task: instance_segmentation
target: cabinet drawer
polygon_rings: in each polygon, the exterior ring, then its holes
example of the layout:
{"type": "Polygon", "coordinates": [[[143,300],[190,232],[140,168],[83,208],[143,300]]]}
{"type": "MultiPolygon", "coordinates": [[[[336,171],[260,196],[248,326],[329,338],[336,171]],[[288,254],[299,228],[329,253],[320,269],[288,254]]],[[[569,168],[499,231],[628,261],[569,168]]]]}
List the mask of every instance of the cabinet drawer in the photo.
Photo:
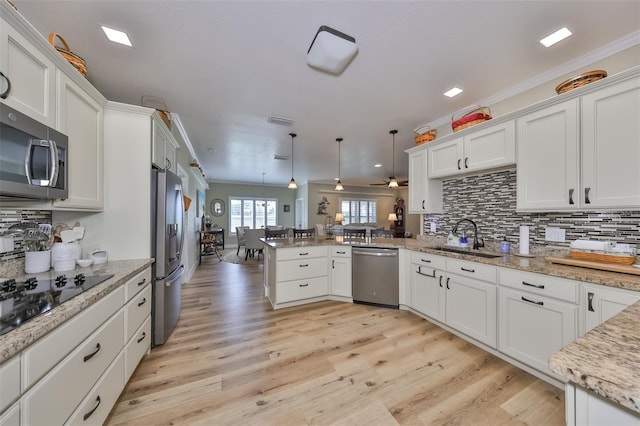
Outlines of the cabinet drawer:
{"type": "Polygon", "coordinates": [[[277,250],[277,261],[286,260],[291,260],[304,259],[318,257],[327,257],[328,252],[327,247],[313,246],[315,247],[306,247],[286,248],[277,250]]]}
{"type": "Polygon", "coordinates": [[[316,277],[327,275],[328,271],[327,257],[324,258],[318,258],[294,260],[277,262],[276,271],[276,282],[293,280],[316,277]]]}
{"type": "Polygon", "coordinates": [[[5,412],[0,415],[0,426],[15,426],[20,425],[20,404],[17,402],[5,412]]]}
{"type": "Polygon", "coordinates": [[[121,391],[125,387],[124,372],[124,354],[121,353],[111,365],[64,425],[75,425],[84,423],[94,425],[99,425],[104,423],[112,408],[116,403],[121,391]]]}
{"type": "Polygon", "coordinates": [[[87,389],[91,388],[122,349],[124,344],[124,314],[121,310],[60,363],[46,376],[35,385],[23,398],[23,410],[22,414],[25,424],[63,424],[86,395],[87,389]]]}
{"type": "Polygon", "coordinates": [[[496,283],[496,267],[479,263],[447,258],[446,261],[446,270],[449,272],[468,277],[493,283],[496,283]]]}
{"type": "Polygon", "coordinates": [[[124,287],[119,287],[108,295],[44,337],[27,349],[22,354],[22,362],[23,376],[22,391],[26,390],[58,363],[119,309],[121,308],[124,300],[124,287]]]}
{"type": "Polygon", "coordinates": [[[441,256],[434,255],[429,253],[411,251],[411,263],[418,265],[425,266],[436,269],[444,270],[445,266],[446,258],[441,256]]]}
{"type": "Polygon", "coordinates": [[[4,410],[21,395],[20,382],[20,356],[14,356],[14,357],[0,366],[0,413],[4,410]]]}
{"type": "Polygon", "coordinates": [[[278,282],[276,285],[276,291],[277,303],[282,303],[327,295],[328,291],[327,283],[328,285],[327,276],[323,277],[312,278],[308,279],[284,282],[278,282]]]}
{"type": "Polygon", "coordinates": [[[135,332],[133,337],[130,339],[125,348],[125,382],[127,382],[139,363],[144,354],[146,353],[150,346],[151,338],[151,318],[149,315],[139,329],[135,332]]]}
{"type": "Polygon", "coordinates": [[[499,274],[499,285],[517,289],[566,301],[577,304],[579,301],[579,291],[580,287],[578,282],[560,278],[539,274],[509,269],[501,268],[499,274]]]}
{"type": "Polygon", "coordinates": [[[151,313],[152,293],[152,285],[147,285],[144,290],[131,300],[129,302],[124,308],[125,314],[126,334],[125,340],[128,341],[133,335],[143,322],[151,313]]]}
{"type": "Polygon", "coordinates": [[[332,246],[331,249],[331,256],[334,257],[340,257],[351,258],[351,246],[332,246]]]}
{"type": "Polygon", "coordinates": [[[128,281],[125,285],[126,294],[125,295],[126,301],[128,301],[139,292],[143,289],[145,285],[151,283],[151,267],[146,269],[128,281]]]}

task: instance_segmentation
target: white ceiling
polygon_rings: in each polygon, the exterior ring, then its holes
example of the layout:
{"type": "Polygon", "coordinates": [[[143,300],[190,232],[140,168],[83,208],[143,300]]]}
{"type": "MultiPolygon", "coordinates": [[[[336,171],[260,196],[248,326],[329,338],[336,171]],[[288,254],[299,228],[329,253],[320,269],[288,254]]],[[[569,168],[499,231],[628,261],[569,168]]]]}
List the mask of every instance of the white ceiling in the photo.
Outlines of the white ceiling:
{"type": "Polygon", "coordinates": [[[262,183],[275,184],[286,185],[291,177],[291,162],[274,160],[274,154],[291,155],[290,132],[296,132],[293,174],[297,181],[332,181],[337,174],[337,137],[343,137],[341,174],[344,186],[380,182],[392,173],[391,128],[400,130],[396,138],[395,175],[406,179],[409,170],[404,150],[414,145],[413,128],[449,117],[452,113],[559,67],[640,30],[640,1],[270,1],[100,1],[12,0],[16,7],[43,35],[58,32],[88,64],[88,79],[110,100],[140,105],[142,95],[163,98],[170,112],[178,113],[208,180],[262,183]],[[319,26],[327,25],[355,37],[360,52],[340,76],[331,75],[309,68],[304,57],[319,26]],[[99,26],[106,25],[129,32],[133,49],[107,42],[99,26]],[[540,38],[566,25],[575,35],[548,50],[537,43],[540,38]],[[266,122],[270,114],[296,120],[290,128],[266,122]],[[452,100],[441,94],[456,84],[465,92],[452,100]]]}

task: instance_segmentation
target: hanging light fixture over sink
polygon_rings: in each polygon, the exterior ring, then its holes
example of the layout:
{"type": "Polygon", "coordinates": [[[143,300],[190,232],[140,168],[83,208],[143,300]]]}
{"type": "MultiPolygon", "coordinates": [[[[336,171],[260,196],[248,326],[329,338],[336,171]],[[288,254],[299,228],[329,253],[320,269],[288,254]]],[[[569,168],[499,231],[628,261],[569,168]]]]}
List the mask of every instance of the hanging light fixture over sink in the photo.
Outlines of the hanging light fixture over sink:
{"type": "Polygon", "coordinates": [[[398,132],[398,130],[393,129],[395,130],[390,130],[389,133],[392,134],[392,144],[393,148],[392,155],[392,175],[389,180],[388,187],[391,188],[398,188],[399,186],[398,181],[395,176],[395,136],[398,132]]]}
{"type": "Polygon", "coordinates": [[[294,161],[293,154],[293,147],[294,139],[297,135],[294,133],[290,133],[291,139],[291,172],[292,176],[290,181],[288,185],[288,189],[297,189],[298,187],[293,176],[293,165],[294,161]]]}
{"type": "Polygon", "coordinates": [[[336,184],[335,189],[337,191],[342,191],[345,189],[344,188],[341,182],[340,167],[340,144],[343,139],[344,138],[337,138],[336,140],[338,144],[338,180],[336,184]]]}

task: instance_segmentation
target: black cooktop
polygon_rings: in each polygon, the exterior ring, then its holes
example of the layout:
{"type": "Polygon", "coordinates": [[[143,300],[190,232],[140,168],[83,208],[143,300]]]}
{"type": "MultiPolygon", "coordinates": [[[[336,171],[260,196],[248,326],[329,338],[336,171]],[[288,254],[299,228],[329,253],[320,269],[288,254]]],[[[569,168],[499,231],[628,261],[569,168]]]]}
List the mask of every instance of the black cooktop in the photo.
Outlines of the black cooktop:
{"type": "Polygon", "coordinates": [[[89,289],[111,278],[113,274],[86,276],[81,273],[71,277],[62,274],[50,279],[38,279],[34,277],[28,278],[24,281],[18,281],[11,279],[0,282],[0,335],[7,333],[18,327],[37,315],[44,313],[89,289]]]}

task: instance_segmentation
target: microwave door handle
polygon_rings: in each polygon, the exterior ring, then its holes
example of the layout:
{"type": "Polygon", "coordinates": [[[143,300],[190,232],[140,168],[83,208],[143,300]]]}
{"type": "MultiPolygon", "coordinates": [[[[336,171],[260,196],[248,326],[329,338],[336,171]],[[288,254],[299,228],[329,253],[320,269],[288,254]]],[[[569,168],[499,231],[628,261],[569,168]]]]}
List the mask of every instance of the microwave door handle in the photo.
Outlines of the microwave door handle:
{"type": "Polygon", "coordinates": [[[50,156],[50,160],[52,165],[49,180],[49,187],[55,187],[57,183],[59,167],[58,169],[58,160],[59,162],[57,145],[54,140],[49,140],[50,156]]]}
{"type": "Polygon", "coordinates": [[[27,147],[25,161],[25,173],[27,180],[28,184],[31,185],[33,184],[32,180],[31,171],[30,165],[32,164],[33,150],[34,143],[37,139],[30,139],[28,144],[27,147]]]}
{"type": "Polygon", "coordinates": [[[27,147],[27,151],[25,161],[25,172],[28,184],[33,185],[34,183],[31,174],[31,165],[33,161],[34,150],[33,146],[41,146],[45,144],[49,147],[49,153],[50,151],[49,159],[51,163],[51,170],[50,172],[48,186],[53,187],[56,185],[58,176],[58,157],[57,146],[53,140],[46,140],[30,139],[27,147]]]}

